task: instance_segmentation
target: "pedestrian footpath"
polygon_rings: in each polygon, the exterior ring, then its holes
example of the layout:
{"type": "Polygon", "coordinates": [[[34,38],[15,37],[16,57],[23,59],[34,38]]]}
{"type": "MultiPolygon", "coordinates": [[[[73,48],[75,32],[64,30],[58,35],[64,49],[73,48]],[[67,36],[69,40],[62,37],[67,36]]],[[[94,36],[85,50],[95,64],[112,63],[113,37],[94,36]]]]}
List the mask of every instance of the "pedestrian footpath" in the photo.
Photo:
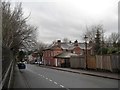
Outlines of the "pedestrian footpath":
{"type": "Polygon", "coordinates": [[[19,71],[18,66],[15,66],[14,76],[14,80],[13,89],[16,88],[16,89],[19,88],[28,88],[24,79],[21,73],[22,73],[22,70],[20,70],[19,71]]]}
{"type": "Polygon", "coordinates": [[[50,66],[40,65],[41,67],[54,69],[64,71],[75,73],[80,74],[88,75],[100,77],[107,78],[111,79],[120,80],[120,74],[116,73],[108,72],[102,72],[91,70],[86,70],[76,69],[66,68],[54,67],[50,66]]]}

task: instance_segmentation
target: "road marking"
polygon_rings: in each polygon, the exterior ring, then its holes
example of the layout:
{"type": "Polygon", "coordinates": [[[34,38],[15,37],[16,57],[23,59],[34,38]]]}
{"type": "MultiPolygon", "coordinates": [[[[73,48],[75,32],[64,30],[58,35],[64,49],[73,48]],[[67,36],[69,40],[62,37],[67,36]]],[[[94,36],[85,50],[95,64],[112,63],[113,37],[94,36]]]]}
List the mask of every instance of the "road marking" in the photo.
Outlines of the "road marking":
{"type": "Polygon", "coordinates": [[[48,80],[52,82],[52,80],[50,79],[48,80]]]}
{"type": "Polygon", "coordinates": [[[57,82],[53,82],[56,84],[57,84],[57,82]]]}
{"type": "Polygon", "coordinates": [[[48,79],[47,77],[46,79],[48,79]]]}
{"type": "Polygon", "coordinates": [[[68,90],[71,90],[67,88],[65,88],[68,90]]]}
{"type": "Polygon", "coordinates": [[[65,87],[63,85],[59,85],[63,88],[65,87]]]}

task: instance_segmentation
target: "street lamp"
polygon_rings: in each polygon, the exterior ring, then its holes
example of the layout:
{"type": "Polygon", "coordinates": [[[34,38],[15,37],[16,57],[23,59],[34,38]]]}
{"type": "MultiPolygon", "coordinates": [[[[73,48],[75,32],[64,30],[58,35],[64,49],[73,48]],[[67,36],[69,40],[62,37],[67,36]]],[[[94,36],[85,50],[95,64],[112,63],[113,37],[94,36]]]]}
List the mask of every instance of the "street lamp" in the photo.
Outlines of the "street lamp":
{"type": "Polygon", "coordinates": [[[86,66],[86,70],[88,68],[87,63],[87,41],[88,37],[86,35],[84,36],[85,42],[85,54],[86,66]]]}

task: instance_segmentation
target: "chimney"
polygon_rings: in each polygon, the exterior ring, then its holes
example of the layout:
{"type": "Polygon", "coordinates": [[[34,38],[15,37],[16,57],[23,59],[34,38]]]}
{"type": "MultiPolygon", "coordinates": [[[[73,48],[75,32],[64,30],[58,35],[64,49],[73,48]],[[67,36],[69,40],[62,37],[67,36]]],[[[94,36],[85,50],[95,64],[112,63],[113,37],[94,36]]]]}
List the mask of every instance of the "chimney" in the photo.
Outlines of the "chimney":
{"type": "Polygon", "coordinates": [[[78,46],[78,41],[76,41],[78,40],[74,41],[74,46],[78,46]]]}
{"type": "Polygon", "coordinates": [[[73,41],[69,41],[70,45],[72,42],[73,41]]]}
{"type": "Polygon", "coordinates": [[[57,45],[60,46],[61,46],[61,40],[57,40],[57,45]]]}

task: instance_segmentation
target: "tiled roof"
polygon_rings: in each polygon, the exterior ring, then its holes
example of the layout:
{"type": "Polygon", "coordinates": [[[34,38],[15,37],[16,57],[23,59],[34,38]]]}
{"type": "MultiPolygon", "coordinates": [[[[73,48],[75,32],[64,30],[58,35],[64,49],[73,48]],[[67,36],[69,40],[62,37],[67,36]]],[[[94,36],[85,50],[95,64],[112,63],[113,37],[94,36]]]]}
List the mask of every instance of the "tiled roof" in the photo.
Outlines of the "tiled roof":
{"type": "MultiPolygon", "coordinates": [[[[78,45],[81,49],[85,49],[85,44],[83,43],[78,43],[78,45]]],[[[91,49],[93,47],[88,45],[87,44],[87,49],[91,49]]]]}
{"type": "Polygon", "coordinates": [[[44,50],[48,50],[52,49],[55,45],[54,44],[50,44],[49,46],[44,49],[44,50]]]}
{"type": "Polygon", "coordinates": [[[64,49],[68,49],[73,45],[70,43],[61,43],[61,48],[64,49]]]}
{"type": "MultiPolygon", "coordinates": [[[[60,47],[64,50],[73,50],[75,47],[74,43],[62,43],[61,42],[60,47]]],[[[58,44],[52,44],[48,46],[45,50],[53,49],[55,47],[60,46],[58,44]]],[[[78,43],[78,47],[82,48],[80,49],[85,49],[85,44],[83,43],[78,43]]],[[[93,46],[88,46],[87,44],[87,49],[91,49],[92,47],[93,46]]]]}
{"type": "Polygon", "coordinates": [[[69,49],[69,50],[73,50],[75,48],[74,44],[70,46],[69,49]]]}
{"type": "Polygon", "coordinates": [[[64,52],[62,53],[61,53],[55,56],[55,58],[61,58],[65,59],[66,58],[70,58],[72,56],[77,56],[79,55],[68,52],[64,52]]]}

